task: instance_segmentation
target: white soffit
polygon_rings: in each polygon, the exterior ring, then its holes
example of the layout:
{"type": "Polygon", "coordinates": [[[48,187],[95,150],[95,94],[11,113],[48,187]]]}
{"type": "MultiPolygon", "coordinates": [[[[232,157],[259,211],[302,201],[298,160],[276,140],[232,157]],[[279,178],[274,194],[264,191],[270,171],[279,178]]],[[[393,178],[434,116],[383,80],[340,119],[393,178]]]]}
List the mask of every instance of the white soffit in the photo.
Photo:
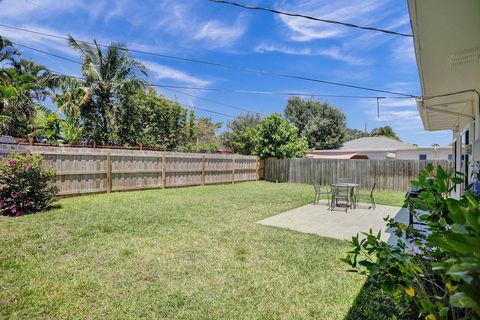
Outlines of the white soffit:
{"type": "Polygon", "coordinates": [[[422,89],[422,96],[426,99],[422,102],[417,102],[424,127],[428,130],[456,129],[470,119],[478,115],[478,96],[474,92],[429,99],[427,98],[469,90],[475,90],[480,91],[480,0],[463,0],[459,1],[443,0],[409,0],[409,9],[414,37],[414,43],[415,51],[422,89]]]}

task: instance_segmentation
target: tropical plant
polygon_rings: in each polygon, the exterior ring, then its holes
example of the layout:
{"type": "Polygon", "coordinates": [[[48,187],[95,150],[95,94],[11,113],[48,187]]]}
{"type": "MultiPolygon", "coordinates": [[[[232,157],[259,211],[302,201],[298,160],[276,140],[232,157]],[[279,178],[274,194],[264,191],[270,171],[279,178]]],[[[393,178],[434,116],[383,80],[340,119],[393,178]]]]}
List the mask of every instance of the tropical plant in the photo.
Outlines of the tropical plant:
{"type": "Polygon", "coordinates": [[[36,108],[39,104],[47,95],[51,76],[48,70],[43,66],[35,64],[33,61],[21,60],[11,60],[8,68],[2,69],[2,73],[0,87],[0,114],[2,117],[1,134],[17,136],[25,136],[32,131],[32,120],[34,116],[36,108]]]}
{"type": "Polygon", "coordinates": [[[354,237],[351,242],[353,249],[344,260],[352,267],[352,271],[369,275],[367,285],[381,287],[383,291],[389,294],[397,305],[407,306],[424,319],[478,319],[480,315],[480,183],[478,179],[467,187],[464,195],[459,200],[448,197],[455,187],[464,180],[456,174],[438,167],[434,170],[430,164],[413,184],[423,190],[417,198],[408,198],[412,214],[418,219],[426,224],[425,230],[421,231],[387,217],[389,227],[394,229],[399,240],[395,246],[380,240],[380,234],[364,233],[362,238],[354,237]]]}
{"type": "Polygon", "coordinates": [[[8,157],[4,160],[0,162],[0,214],[12,216],[19,216],[44,210],[49,206],[59,189],[53,184],[55,180],[55,171],[52,169],[47,169],[43,168],[41,156],[25,155],[16,154],[8,157]]]}
{"type": "Polygon", "coordinates": [[[31,133],[30,136],[35,137],[42,137],[46,139],[50,143],[54,144],[58,143],[61,138],[62,134],[63,121],[58,114],[51,111],[45,108],[38,108],[36,114],[35,118],[33,121],[34,127],[37,129],[31,133]]]}
{"type": "Polygon", "coordinates": [[[279,158],[300,157],[304,156],[308,146],[306,139],[303,137],[299,137],[297,128],[286,120],[282,119],[281,114],[272,114],[264,119],[255,132],[255,154],[262,158],[273,157],[279,158]]]}
{"type": "Polygon", "coordinates": [[[93,140],[100,144],[124,144],[121,125],[131,120],[122,118],[127,114],[122,99],[145,87],[145,81],[140,78],[139,74],[147,75],[146,68],[137,60],[129,56],[127,48],[122,43],[111,43],[105,50],[94,40],[92,45],[77,41],[70,36],[69,44],[80,53],[82,60],[82,72],[84,80],[82,84],[83,97],[80,112],[84,123],[86,140],[93,140]]]}
{"type": "Polygon", "coordinates": [[[2,36],[0,36],[0,70],[2,70],[5,66],[5,64],[10,64],[8,63],[18,59],[20,54],[18,50],[13,45],[11,41],[6,38],[2,36]]]}

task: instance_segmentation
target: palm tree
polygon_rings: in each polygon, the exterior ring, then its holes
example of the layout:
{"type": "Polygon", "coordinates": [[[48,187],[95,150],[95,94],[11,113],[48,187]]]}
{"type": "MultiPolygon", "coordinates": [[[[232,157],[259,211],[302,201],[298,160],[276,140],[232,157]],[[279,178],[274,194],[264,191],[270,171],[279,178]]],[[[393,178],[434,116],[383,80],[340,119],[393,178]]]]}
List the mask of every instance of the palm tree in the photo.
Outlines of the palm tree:
{"type": "Polygon", "coordinates": [[[85,129],[88,140],[94,140],[99,144],[115,144],[123,142],[119,134],[119,119],[122,115],[122,97],[127,96],[140,89],[145,89],[145,81],[140,78],[140,74],[147,75],[146,67],[138,61],[128,55],[127,47],[120,43],[112,43],[105,49],[94,40],[94,46],[86,43],[77,41],[70,35],[69,44],[80,53],[82,59],[83,89],[82,105],[80,109],[81,115],[85,122],[85,129]]]}
{"type": "Polygon", "coordinates": [[[35,111],[40,102],[47,96],[49,84],[50,74],[47,68],[41,65],[38,65],[31,61],[21,59],[17,60],[12,59],[10,62],[10,67],[2,69],[2,75],[0,79],[0,114],[2,118],[0,133],[17,136],[25,136],[32,131],[32,120],[35,114],[35,111]]]}
{"type": "Polygon", "coordinates": [[[6,37],[0,36],[0,131],[4,131],[5,127],[12,118],[2,113],[2,109],[3,103],[9,100],[16,95],[16,91],[9,85],[11,79],[6,71],[5,73],[5,68],[11,66],[11,62],[18,58],[19,54],[17,50],[13,45],[6,37]]]}
{"type": "Polygon", "coordinates": [[[13,45],[11,41],[6,38],[2,36],[0,36],[0,63],[2,64],[0,67],[2,68],[4,67],[4,63],[5,61],[9,61],[16,60],[19,56],[19,52],[13,45]]]}

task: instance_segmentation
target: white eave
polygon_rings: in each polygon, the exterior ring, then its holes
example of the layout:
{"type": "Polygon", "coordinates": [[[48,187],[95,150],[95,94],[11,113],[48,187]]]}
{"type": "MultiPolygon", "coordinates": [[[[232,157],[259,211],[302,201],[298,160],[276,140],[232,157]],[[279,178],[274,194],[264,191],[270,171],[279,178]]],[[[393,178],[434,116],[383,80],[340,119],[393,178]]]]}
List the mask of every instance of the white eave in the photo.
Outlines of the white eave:
{"type": "Polygon", "coordinates": [[[459,1],[443,0],[408,0],[409,10],[414,39],[415,52],[422,90],[422,97],[416,101],[425,130],[429,131],[450,129],[455,130],[460,129],[471,120],[479,116],[480,68],[480,0],[463,0],[459,1]]]}

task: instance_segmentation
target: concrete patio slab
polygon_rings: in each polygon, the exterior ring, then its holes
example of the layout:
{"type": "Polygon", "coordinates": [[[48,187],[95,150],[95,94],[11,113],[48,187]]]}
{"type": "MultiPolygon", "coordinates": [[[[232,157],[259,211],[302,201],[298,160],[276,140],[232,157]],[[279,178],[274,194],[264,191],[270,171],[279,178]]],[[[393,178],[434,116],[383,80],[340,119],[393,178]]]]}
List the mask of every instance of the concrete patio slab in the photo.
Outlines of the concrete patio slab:
{"type": "Polygon", "coordinates": [[[406,208],[381,205],[377,205],[375,210],[369,209],[369,205],[361,203],[356,209],[349,209],[347,213],[341,208],[337,208],[331,212],[325,200],[317,204],[311,204],[288,211],[279,214],[257,222],[263,225],[284,228],[300,232],[316,234],[320,236],[333,238],[343,240],[351,240],[351,238],[359,233],[368,231],[370,229],[376,233],[382,231],[382,240],[387,241],[392,244],[396,243],[396,238],[392,230],[388,229],[383,218],[387,216],[393,217],[398,221],[408,224],[408,212],[406,208]]]}

